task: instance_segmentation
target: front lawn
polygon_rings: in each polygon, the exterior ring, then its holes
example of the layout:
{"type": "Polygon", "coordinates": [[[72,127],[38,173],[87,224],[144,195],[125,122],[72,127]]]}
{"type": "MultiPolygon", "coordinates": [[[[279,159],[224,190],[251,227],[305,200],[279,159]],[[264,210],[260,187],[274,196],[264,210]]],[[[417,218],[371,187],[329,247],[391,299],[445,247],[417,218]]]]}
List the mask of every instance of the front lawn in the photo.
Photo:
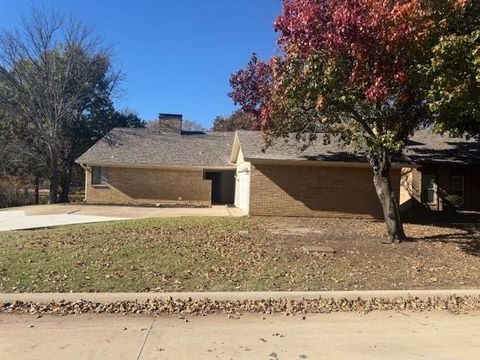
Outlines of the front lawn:
{"type": "Polygon", "coordinates": [[[384,228],[382,223],[369,220],[249,218],[176,218],[172,219],[154,219],[72,226],[53,229],[0,233],[0,292],[139,291],[317,290],[431,288],[476,288],[480,287],[478,242],[480,231],[478,224],[443,226],[406,224],[406,232],[416,240],[396,246],[381,244],[384,228]],[[302,244],[330,246],[336,250],[335,254],[307,254],[301,249],[302,244]],[[238,230],[250,230],[251,240],[238,236],[238,230]]]}

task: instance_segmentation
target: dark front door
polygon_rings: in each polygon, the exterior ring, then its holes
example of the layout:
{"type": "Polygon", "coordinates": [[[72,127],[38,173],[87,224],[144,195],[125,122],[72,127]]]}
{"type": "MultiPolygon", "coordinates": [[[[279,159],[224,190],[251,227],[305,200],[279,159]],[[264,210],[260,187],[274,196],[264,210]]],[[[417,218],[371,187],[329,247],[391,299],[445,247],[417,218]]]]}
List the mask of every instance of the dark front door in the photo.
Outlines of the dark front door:
{"type": "Polygon", "coordinates": [[[205,175],[205,179],[208,179],[212,181],[212,203],[219,203],[223,200],[221,199],[220,184],[220,178],[221,174],[217,172],[206,172],[205,175]]]}

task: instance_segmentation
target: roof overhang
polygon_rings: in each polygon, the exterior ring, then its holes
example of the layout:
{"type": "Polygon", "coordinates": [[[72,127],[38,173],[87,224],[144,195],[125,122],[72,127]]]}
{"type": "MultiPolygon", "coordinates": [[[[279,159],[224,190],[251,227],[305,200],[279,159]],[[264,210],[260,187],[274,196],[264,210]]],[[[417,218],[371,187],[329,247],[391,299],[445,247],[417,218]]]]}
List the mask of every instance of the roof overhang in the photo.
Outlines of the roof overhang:
{"type": "Polygon", "coordinates": [[[474,161],[452,160],[431,160],[425,159],[427,160],[415,160],[416,166],[416,167],[427,166],[441,165],[456,166],[476,166],[480,165],[480,161],[474,161]]]}
{"type": "Polygon", "coordinates": [[[136,164],[124,163],[102,162],[88,162],[90,163],[77,162],[80,166],[84,167],[90,167],[95,166],[99,167],[122,168],[152,169],[161,169],[184,170],[235,170],[236,168],[235,164],[223,166],[209,165],[194,165],[196,166],[188,165],[172,165],[150,164],[136,164]]]}

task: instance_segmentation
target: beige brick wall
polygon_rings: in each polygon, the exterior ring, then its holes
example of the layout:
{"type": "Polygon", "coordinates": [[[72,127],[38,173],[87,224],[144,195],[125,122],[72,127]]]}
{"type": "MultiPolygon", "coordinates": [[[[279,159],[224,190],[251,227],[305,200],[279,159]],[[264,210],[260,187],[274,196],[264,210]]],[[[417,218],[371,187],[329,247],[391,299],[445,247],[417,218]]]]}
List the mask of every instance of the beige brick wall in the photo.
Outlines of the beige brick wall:
{"type": "MultiPolygon", "coordinates": [[[[308,166],[252,165],[250,184],[250,215],[298,216],[317,217],[324,216],[346,216],[383,218],[382,210],[373,185],[371,168],[308,166]]],[[[392,182],[398,195],[400,184],[400,169],[394,169],[392,173],[392,182]]]]}
{"type": "Polygon", "coordinates": [[[404,168],[401,170],[400,191],[400,206],[401,210],[406,210],[418,204],[421,200],[421,173],[418,169],[414,168],[404,168]]]}
{"type": "Polygon", "coordinates": [[[87,167],[86,174],[86,198],[87,202],[116,203],[153,204],[176,204],[211,205],[211,180],[203,180],[203,170],[151,169],[129,168],[123,168],[107,167],[108,185],[91,185],[91,169],[87,167]]]}

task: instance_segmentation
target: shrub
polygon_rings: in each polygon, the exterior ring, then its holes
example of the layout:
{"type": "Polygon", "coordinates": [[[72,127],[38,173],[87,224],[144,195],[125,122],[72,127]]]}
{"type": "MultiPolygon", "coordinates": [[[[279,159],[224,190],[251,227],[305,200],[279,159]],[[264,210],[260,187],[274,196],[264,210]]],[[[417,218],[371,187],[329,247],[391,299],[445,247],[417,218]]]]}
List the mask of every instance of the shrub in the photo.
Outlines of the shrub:
{"type": "Polygon", "coordinates": [[[27,205],[31,203],[31,197],[29,194],[27,187],[24,186],[25,184],[17,178],[10,176],[0,178],[0,208],[27,205]]]}
{"type": "Polygon", "coordinates": [[[449,195],[445,197],[445,201],[450,205],[454,206],[455,207],[460,207],[462,204],[463,200],[461,196],[457,195],[449,195]]]}

